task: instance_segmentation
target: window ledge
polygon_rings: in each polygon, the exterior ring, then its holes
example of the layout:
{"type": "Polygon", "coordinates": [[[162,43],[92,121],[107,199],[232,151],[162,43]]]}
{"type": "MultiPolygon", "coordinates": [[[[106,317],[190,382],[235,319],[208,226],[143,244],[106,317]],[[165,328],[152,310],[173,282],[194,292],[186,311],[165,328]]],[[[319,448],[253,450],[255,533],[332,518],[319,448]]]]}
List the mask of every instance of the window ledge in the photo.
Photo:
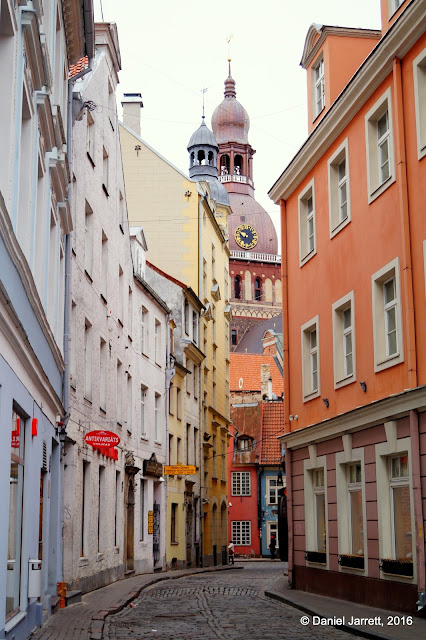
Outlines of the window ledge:
{"type": "Polygon", "coordinates": [[[307,402],[314,399],[319,397],[320,396],[320,392],[321,391],[317,390],[303,396],[303,402],[307,402]]]}
{"type": "Polygon", "coordinates": [[[96,166],[94,161],[89,152],[87,152],[87,156],[93,168],[95,168],[95,166],[96,166]]]}
{"type": "Polygon", "coordinates": [[[89,566],[89,558],[85,557],[80,557],[79,563],[79,567],[89,566]]]}
{"type": "Polygon", "coordinates": [[[316,246],[315,248],[303,257],[300,261],[300,267],[304,266],[305,264],[317,254],[317,251],[316,246]]]}
{"type": "Polygon", "coordinates": [[[341,231],[351,222],[351,219],[348,215],[347,217],[332,229],[331,230],[330,235],[330,239],[331,239],[337,235],[341,231]]]}
{"type": "Polygon", "coordinates": [[[100,412],[104,415],[106,415],[106,409],[102,407],[99,407],[100,412]]]}
{"type": "Polygon", "coordinates": [[[345,386],[350,384],[356,382],[356,377],[353,373],[352,375],[345,377],[335,381],[334,386],[335,390],[345,386]]]}
{"type": "Polygon", "coordinates": [[[150,440],[149,439],[147,435],[148,434],[143,434],[140,436],[141,440],[146,441],[150,440]]]}
{"type": "Polygon", "coordinates": [[[92,401],[89,399],[85,397],[84,396],[84,401],[87,403],[91,406],[92,406],[92,401]]]}
{"type": "Polygon", "coordinates": [[[107,188],[104,183],[103,185],[102,183],[102,188],[107,197],[109,197],[109,193],[107,188]]]}
{"type": "Polygon", "coordinates": [[[115,554],[119,554],[120,550],[120,548],[116,546],[115,546],[113,550],[114,555],[115,554]]]}
{"type": "MultiPolygon", "coordinates": [[[[375,362],[374,369],[376,373],[395,365],[399,364],[403,362],[403,357],[401,353],[397,353],[389,357],[379,361],[380,362],[375,362]]],[[[397,336],[400,338],[402,336],[397,336]]]]}
{"type": "Polygon", "coordinates": [[[103,560],[104,559],[104,555],[103,552],[98,552],[96,557],[96,561],[98,562],[103,560]]]}
{"type": "Polygon", "coordinates": [[[18,613],[11,618],[8,622],[6,622],[4,629],[6,634],[10,631],[27,616],[27,612],[23,611],[18,613]]]}
{"type": "Polygon", "coordinates": [[[90,282],[91,283],[93,283],[93,279],[87,270],[85,268],[84,274],[85,272],[85,275],[90,282]]]}
{"type": "Polygon", "coordinates": [[[370,204],[375,200],[394,183],[396,182],[396,178],[393,174],[380,185],[373,190],[373,191],[369,193],[368,199],[368,203],[370,204]]]}
{"type": "Polygon", "coordinates": [[[179,542],[173,541],[169,543],[171,544],[169,545],[174,546],[178,546],[179,544],[179,542]]]}

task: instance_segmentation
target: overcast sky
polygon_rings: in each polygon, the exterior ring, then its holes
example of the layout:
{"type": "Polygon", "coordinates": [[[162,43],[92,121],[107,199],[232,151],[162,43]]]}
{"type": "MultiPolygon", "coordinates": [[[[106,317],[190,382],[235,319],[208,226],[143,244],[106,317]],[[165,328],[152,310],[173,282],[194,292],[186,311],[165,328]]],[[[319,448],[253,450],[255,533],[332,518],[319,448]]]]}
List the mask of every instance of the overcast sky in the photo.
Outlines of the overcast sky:
{"type": "Polygon", "coordinates": [[[223,99],[224,83],[228,70],[228,52],[227,37],[233,35],[231,42],[232,74],[236,82],[237,98],[248,112],[250,119],[249,141],[257,152],[254,159],[255,196],[278,224],[278,209],[267,196],[267,192],[307,137],[306,92],[306,72],[299,65],[308,28],[312,23],[380,29],[380,0],[302,0],[238,0],[206,3],[199,0],[94,0],[96,21],[117,22],[122,64],[118,94],[119,102],[124,92],[141,92],[144,105],[141,114],[142,138],[187,175],[189,165],[186,147],[191,135],[201,122],[202,110],[202,88],[208,88],[205,98],[206,123],[211,129],[211,116],[215,108],[223,99]]]}

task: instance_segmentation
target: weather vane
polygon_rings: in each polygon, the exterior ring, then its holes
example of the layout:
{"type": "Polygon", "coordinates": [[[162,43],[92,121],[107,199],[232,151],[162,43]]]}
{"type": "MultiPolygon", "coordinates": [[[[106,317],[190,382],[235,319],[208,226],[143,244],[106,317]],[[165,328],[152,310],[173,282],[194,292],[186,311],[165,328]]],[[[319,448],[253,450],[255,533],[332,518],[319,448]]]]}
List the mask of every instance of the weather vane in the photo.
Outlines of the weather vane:
{"type": "Polygon", "coordinates": [[[231,34],[226,38],[226,41],[228,45],[228,56],[229,72],[229,76],[231,76],[231,41],[234,36],[235,35],[231,34]]]}
{"type": "Polygon", "coordinates": [[[203,113],[202,117],[204,120],[205,116],[204,112],[205,106],[204,102],[205,102],[204,98],[204,94],[206,93],[208,89],[206,88],[205,88],[201,90],[202,94],[203,104],[203,113]]]}

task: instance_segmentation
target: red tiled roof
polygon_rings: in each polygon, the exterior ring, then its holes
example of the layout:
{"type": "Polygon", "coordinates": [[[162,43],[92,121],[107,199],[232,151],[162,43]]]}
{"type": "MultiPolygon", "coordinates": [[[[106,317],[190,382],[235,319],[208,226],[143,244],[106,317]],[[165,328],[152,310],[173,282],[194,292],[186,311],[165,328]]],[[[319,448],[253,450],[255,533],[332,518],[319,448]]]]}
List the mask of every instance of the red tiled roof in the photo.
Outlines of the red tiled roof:
{"type": "Polygon", "coordinates": [[[230,390],[239,392],[256,391],[261,392],[261,364],[269,364],[270,368],[270,376],[272,379],[272,387],[273,393],[279,396],[283,393],[283,379],[281,374],[274,359],[271,355],[230,353],[230,390]],[[244,380],[240,389],[240,379],[244,380]]]}
{"type": "Polygon", "coordinates": [[[260,456],[260,464],[278,464],[281,460],[281,445],[277,438],[284,430],[284,402],[267,402],[262,404],[262,430],[260,456]]]}
{"type": "Polygon", "coordinates": [[[88,58],[88,56],[83,56],[77,63],[73,65],[70,65],[69,72],[69,78],[71,78],[77,75],[87,67],[89,63],[88,58]]]}

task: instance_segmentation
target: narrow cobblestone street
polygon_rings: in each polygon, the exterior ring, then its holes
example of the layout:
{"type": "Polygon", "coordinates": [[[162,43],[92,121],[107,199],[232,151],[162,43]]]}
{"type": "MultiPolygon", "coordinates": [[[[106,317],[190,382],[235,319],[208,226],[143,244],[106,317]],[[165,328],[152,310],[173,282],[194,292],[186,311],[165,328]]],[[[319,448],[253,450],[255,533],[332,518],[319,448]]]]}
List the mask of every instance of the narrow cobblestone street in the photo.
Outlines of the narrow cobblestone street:
{"type": "Polygon", "coordinates": [[[208,640],[212,639],[229,640],[271,640],[280,637],[289,640],[313,639],[346,640],[351,637],[346,633],[329,627],[325,628],[302,626],[300,619],[303,614],[290,606],[271,600],[264,596],[264,591],[282,576],[283,567],[282,563],[246,562],[242,571],[223,572],[195,575],[149,587],[130,605],[117,614],[106,618],[104,638],[110,639],[137,638],[157,638],[163,640],[208,640]]]}

